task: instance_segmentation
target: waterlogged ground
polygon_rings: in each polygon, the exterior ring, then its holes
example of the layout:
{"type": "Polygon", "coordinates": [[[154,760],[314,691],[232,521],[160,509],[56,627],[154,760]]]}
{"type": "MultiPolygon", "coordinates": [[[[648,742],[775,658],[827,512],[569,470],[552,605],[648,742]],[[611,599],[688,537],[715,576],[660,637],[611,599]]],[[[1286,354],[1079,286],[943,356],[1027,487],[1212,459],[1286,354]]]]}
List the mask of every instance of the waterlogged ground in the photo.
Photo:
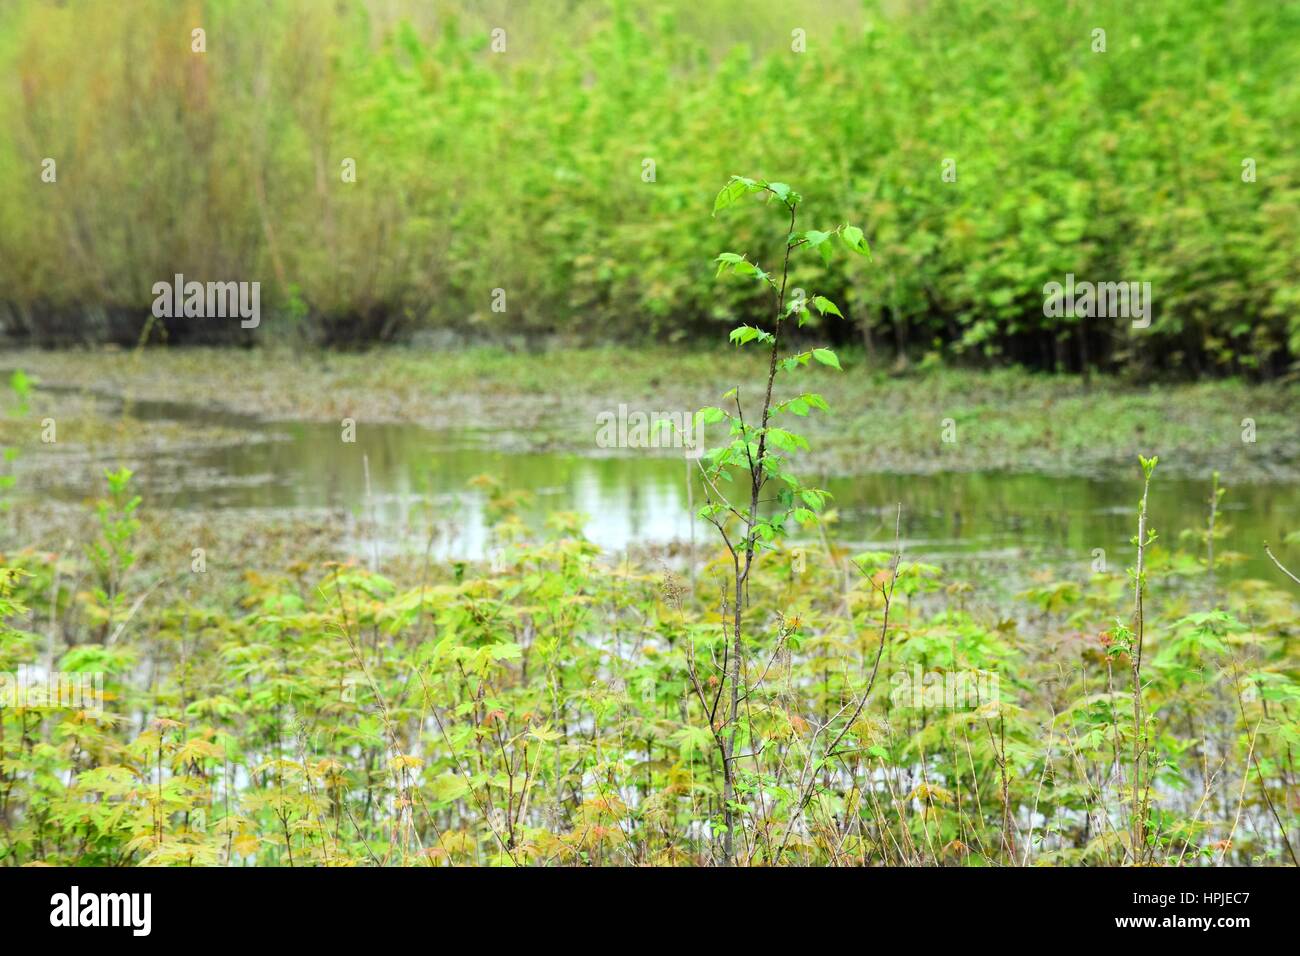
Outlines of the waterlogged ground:
{"type": "MultiPolygon", "coordinates": [[[[734,385],[757,390],[767,369],[761,355],[721,346],[713,348],[566,349],[537,354],[487,349],[440,352],[424,349],[393,349],[351,354],[225,349],[71,352],[12,351],[0,357],[0,367],[22,367],[48,385],[87,385],[136,400],[189,403],[207,411],[224,410],[269,420],[418,424],[434,429],[492,428],[501,449],[595,454],[596,416],[625,404],[631,409],[672,413],[712,404],[734,385]]],[[[851,475],[885,470],[911,474],[974,470],[1109,475],[1132,464],[1139,453],[1160,455],[1162,474],[1206,478],[1216,468],[1240,480],[1300,480],[1300,382],[1248,385],[1233,380],[1150,386],[1113,379],[1033,375],[1015,370],[937,370],[897,375],[869,367],[842,349],[843,374],[819,367],[799,370],[782,385],[789,390],[815,390],[825,396],[833,413],[800,422],[814,442],[807,460],[812,471],[851,475]],[[945,418],[954,422],[956,442],[942,441],[945,418]],[[1242,441],[1244,420],[1254,423],[1254,441],[1242,441]]]]}
{"type": "MultiPolygon", "coordinates": [[[[718,358],[687,354],[678,384],[671,353],[562,352],[532,357],[482,351],[444,355],[398,350],[353,356],[202,350],[156,351],[145,353],[17,353],[6,359],[41,382],[26,417],[4,423],[6,441],[22,445],[20,492],[47,502],[78,503],[100,491],[103,467],[126,462],[150,508],[247,524],[293,518],[346,551],[377,558],[416,551],[437,559],[490,558],[487,495],[472,480],[483,474],[527,495],[523,511],[537,526],[556,510],[582,513],[588,537],[610,552],[643,545],[682,551],[708,535],[689,518],[700,491],[686,480],[694,468],[678,451],[600,447],[597,416],[624,405],[652,416],[710,403],[724,388],[762,371],[723,351],[718,358]],[[57,442],[33,444],[34,430],[46,419],[56,422],[57,442]]],[[[1153,523],[1170,547],[1205,524],[1210,472],[1218,468],[1229,491],[1222,504],[1218,561],[1229,576],[1268,576],[1263,541],[1287,554],[1287,535],[1300,528],[1297,391],[1293,385],[1222,383],[1143,390],[1110,381],[1092,383],[1020,373],[947,372],[892,378],[850,366],[842,376],[826,371],[804,383],[826,395],[834,414],[808,423],[814,447],[806,472],[835,495],[831,531],[841,540],[866,547],[891,541],[897,506],[908,552],[937,560],[961,558],[998,566],[1076,565],[1082,575],[1103,561],[1128,561],[1138,486],[1137,452],[1160,454],[1162,475],[1151,505],[1153,523]],[[1244,419],[1254,422],[1254,442],[1242,441],[1244,419]]]]}
{"type": "Polygon", "coordinates": [[[739,834],[739,862],[868,864],[1295,863],[1296,613],[1292,584],[1261,552],[1267,539],[1287,565],[1300,567],[1292,387],[1218,383],[1156,392],[1013,373],[875,376],[858,367],[816,378],[837,414],[818,425],[807,475],[835,495],[824,528],[758,562],[746,586],[744,645],[734,645],[718,611],[726,557],[689,515],[700,499],[681,451],[600,447],[596,415],[619,407],[672,413],[752,371],[737,360],[687,356],[679,386],[668,388],[642,355],[611,372],[607,353],[314,356],[158,351],[137,355],[18,355],[42,385],[0,419],[0,442],[19,451],[0,526],[0,608],[6,604],[0,666],[105,672],[115,715],[91,735],[80,724],[9,711],[7,720],[0,862],[217,865],[718,863],[728,855],[722,832],[739,834]],[[1128,454],[1160,453],[1148,513],[1159,536],[1145,553],[1140,675],[1132,663],[1130,564],[1140,477],[1128,454]],[[718,718],[731,646],[744,647],[737,785],[745,800],[728,802],[718,718]],[[1210,468],[1224,473],[1213,576],[1207,572],[1205,528],[1210,468]],[[131,468],[130,487],[106,492],[105,468],[131,468]],[[959,676],[981,675],[987,693],[957,694],[959,676]],[[896,513],[906,559],[891,560],[896,513]],[[1258,441],[1241,442],[1240,419],[1252,419],[1258,441]],[[942,417],[954,420],[956,442],[941,442],[942,417]],[[580,525],[605,553],[572,535],[580,525]]]}

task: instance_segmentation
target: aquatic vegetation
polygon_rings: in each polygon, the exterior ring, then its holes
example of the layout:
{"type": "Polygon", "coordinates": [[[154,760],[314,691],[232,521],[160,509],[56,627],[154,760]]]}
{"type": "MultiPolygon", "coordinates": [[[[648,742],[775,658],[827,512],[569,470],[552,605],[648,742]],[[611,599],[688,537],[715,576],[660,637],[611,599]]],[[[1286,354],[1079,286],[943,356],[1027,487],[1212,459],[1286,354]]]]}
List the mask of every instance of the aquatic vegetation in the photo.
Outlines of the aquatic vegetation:
{"type": "Polygon", "coordinates": [[[1295,660],[1300,608],[1289,580],[1234,582],[1212,603],[1179,585],[1179,560],[1156,547],[1132,579],[1104,571],[1087,580],[1044,581],[1020,602],[978,600],[991,585],[959,580],[894,550],[851,553],[834,542],[772,549],[746,578],[742,667],[729,667],[733,620],[718,596],[732,593],[734,560],[724,548],[699,569],[696,592],[670,567],[639,567],[601,555],[563,514],[537,530],[518,520],[519,499],[497,485],[498,557],[493,567],[459,564],[400,580],[348,563],[297,565],[213,593],[190,567],[165,571],[130,563],[129,521],[140,509],[120,473],[99,506],[102,540],[82,557],[10,551],[0,578],[1,670],[15,676],[46,661],[61,673],[101,675],[102,706],[61,707],[11,676],[0,720],[0,855],[5,863],[273,865],[628,864],[699,865],[725,863],[727,833],[736,864],[1291,863],[1298,821],[1293,760],[1300,708],[1295,660]],[[733,792],[724,790],[727,727],[713,701],[738,676],[733,792]],[[192,584],[155,589],[178,569],[192,584]]]}
{"type": "Polygon", "coordinates": [[[582,536],[582,516],[553,510],[539,529],[526,519],[529,496],[486,474],[473,479],[492,524],[489,562],[290,561],[282,570],[247,570],[236,581],[208,570],[204,532],[165,551],[143,541],[147,508],[126,466],[107,470],[80,542],[53,553],[15,546],[0,557],[0,854],[3,865],[753,865],[1294,864],[1298,819],[1293,749],[1300,742],[1299,603],[1286,573],[1270,581],[1220,576],[1223,488],[1209,483],[1205,526],[1158,536],[1151,523],[1156,457],[1142,458],[1131,571],[1121,575],[1099,560],[1086,580],[1045,571],[1017,596],[997,576],[967,581],[906,553],[895,510],[893,542],[861,551],[841,544],[829,494],[796,478],[791,461],[811,443],[786,425],[830,406],[802,377],[806,366],[840,367],[834,350],[797,343],[783,356],[783,331],[841,311],[824,295],[785,295],[792,254],[833,244],[867,255],[860,229],[795,230],[801,197],[782,183],[733,178],[714,203],[718,211],[754,194],[785,215],[780,278],[740,253],[717,256],[718,268],[773,295],[769,322],[738,325],[729,337],[738,349],[766,348],[760,401],[738,386],[697,417],[727,434],[696,460],[705,491],[701,514],[719,534],[692,567],[604,554],[582,536]],[[1189,542],[1191,551],[1166,550],[1164,538],[1189,542]]]}
{"type": "Polygon", "coordinates": [[[0,330],[30,344],[111,343],[101,354],[16,355],[0,431],[0,865],[304,867],[1300,865],[1300,586],[1294,552],[1300,530],[1275,528],[1291,485],[1249,490],[1250,479],[1300,475],[1297,121],[1297,7],[1240,0],[1097,4],[750,0],[744,16],[698,0],[545,0],[513,5],[414,0],[137,0],[134,19],[87,0],[0,3],[0,198],[0,330]],[[626,496],[629,529],[621,553],[560,501],[559,480],[614,485],[614,456],[634,447],[649,461],[626,496]],[[1084,482],[1078,508],[1042,474],[1111,473],[1120,461],[1125,505],[1084,482]],[[964,523],[975,545],[956,557],[916,530],[964,523]],[[801,185],[734,175],[710,195],[739,156],[750,169],[798,171],[801,185]],[[353,356],[315,348],[402,340],[416,347],[353,356]],[[505,478],[491,473],[513,447],[547,451],[505,478]],[[476,428],[449,442],[386,422],[476,428]],[[919,473],[913,511],[878,500],[919,473]],[[402,531],[383,542],[376,512],[391,503],[402,531]],[[161,349],[174,342],[257,345],[258,349],[161,349]],[[686,351],[725,327],[730,349],[686,351]],[[1180,475],[1179,508],[1162,504],[1180,475]]]}
{"type": "MultiPolygon", "coordinates": [[[[787,373],[791,387],[821,393],[837,414],[806,419],[811,448],[803,454],[808,473],[945,472],[996,468],[1064,475],[1115,473],[1141,453],[1160,455],[1170,475],[1208,479],[1215,468],[1239,482],[1300,478],[1300,418],[1292,413],[1300,400],[1300,382],[1249,383],[1232,379],[1144,387],[1119,377],[1034,374],[1015,367],[984,371],[934,366],[897,375],[871,367],[860,347],[834,346],[845,375],[829,375],[815,362],[787,373]],[[958,422],[962,441],[941,445],[937,440],[943,416],[958,422]],[[1258,442],[1243,443],[1241,421],[1248,414],[1257,424],[1258,442]]],[[[356,354],[320,350],[154,349],[139,363],[123,351],[20,351],[10,359],[47,384],[74,387],[91,381],[111,393],[128,392],[139,401],[175,401],[177,380],[185,381],[184,400],[204,408],[260,417],[337,423],[347,413],[359,421],[409,423],[435,428],[509,428],[517,448],[590,453],[591,431],[573,426],[634,399],[654,409],[698,409],[735,385],[765,382],[767,358],[753,347],[726,350],[640,345],[635,348],[565,348],[537,352],[483,347],[441,352],[430,362],[428,350],[394,346],[356,354]],[[297,374],[302,362],[310,363],[311,375],[297,374]]],[[[155,442],[165,423],[120,420],[109,407],[96,418],[91,409],[66,407],[70,397],[37,391],[33,410],[60,420],[60,442],[92,442],[105,430],[100,421],[140,442],[155,442]]],[[[824,326],[796,330],[821,344],[845,326],[829,319],[824,326]]],[[[0,440],[18,444],[17,420],[0,419],[0,440]]],[[[713,281],[720,295],[755,287],[750,283],[713,281]]],[[[208,444],[240,438],[216,434],[192,435],[208,444]]]]}

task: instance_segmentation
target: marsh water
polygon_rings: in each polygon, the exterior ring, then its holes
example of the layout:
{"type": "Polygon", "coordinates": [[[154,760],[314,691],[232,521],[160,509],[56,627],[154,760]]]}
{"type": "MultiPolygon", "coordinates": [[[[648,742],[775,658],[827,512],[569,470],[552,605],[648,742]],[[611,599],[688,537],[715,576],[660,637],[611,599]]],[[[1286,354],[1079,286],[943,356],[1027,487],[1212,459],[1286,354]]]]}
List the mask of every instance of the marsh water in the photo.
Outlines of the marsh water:
{"type": "MultiPolygon", "coordinates": [[[[537,527],[555,510],[582,513],[588,538],[611,552],[638,545],[687,545],[693,533],[702,547],[712,530],[699,522],[693,530],[688,495],[697,507],[702,500],[698,485],[688,490],[687,477],[696,466],[677,453],[631,449],[588,455],[524,451],[518,437],[502,431],[440,431],[412,425],[358,423],[354,442],[343,441],[338,423],[265,421],[177,403],[135,402],[131,410],[136,419],[219,425],[243,436],[227,443],[191,445],[146,456],[137,469],[139,489],[153,508],[328,513],[340,518],[340,533],[365,553],[426,546],[440,559],[481,559],[489,555],[491,538],[486,493],[469,483],[476,475],[493,475],[505,488],[529,493],[522,513],[537,527]]],[[[1008,472],[805,476],[834,495],[837,538],[863,548],[893,544],[895,510],[901,503],[903,544],[911,555],[935,559],[1076,565],[1085,575],[1102,549],[1108,562],[1128,560],[1139,488],[1137,467],[1101,477],[1064,477],[1008,472]]],[[[1222,569],[1228,575],[1272,576],[1261,542],[1277,542],[1300,525],[1300,493],[1293,483],[1235,483],[1227,473],[1222,479],[1229,489],[1218,521],[1228,534],[1215,545],[1218,553],[1240,552],[1245,558],[1222,569]]],[[[1209,482],[1160,477],[1149,509],[1164,544],[1172,547],[1184,530],[1205,528],[1209,482]]],[[[87,469],[44,469],[43,491],[66,500],[80,500],[100,490],[87,485],[87,469]]]]}

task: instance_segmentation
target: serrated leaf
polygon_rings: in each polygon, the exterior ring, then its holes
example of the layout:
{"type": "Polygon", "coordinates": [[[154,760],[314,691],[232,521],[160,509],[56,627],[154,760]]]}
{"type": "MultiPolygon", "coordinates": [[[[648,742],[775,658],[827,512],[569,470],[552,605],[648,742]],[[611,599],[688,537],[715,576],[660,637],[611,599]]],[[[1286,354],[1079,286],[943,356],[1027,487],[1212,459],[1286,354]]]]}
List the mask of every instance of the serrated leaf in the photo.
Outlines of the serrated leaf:
{"type": "Polygon", "coordinates": [[[859,254],[871,258],[871,252],[862,230],[855,226],[845,225],[840,232],[841,240],[846,247],[859,254]]]}
{"type": "Polygon", "coordinates": [[[843,319],[842,314],[838,307],[829,299],[820,295],[816,295],[812,300],[815,308],[823,315],[831,314],[843,319]]]}
{"type": "Polygon", "coordinates": [[[837,369],[842,370],[840,363],[834,352],[829,349],[823,348],[817,348],[812,351],[812,356],[817,362],[837,369]]]}

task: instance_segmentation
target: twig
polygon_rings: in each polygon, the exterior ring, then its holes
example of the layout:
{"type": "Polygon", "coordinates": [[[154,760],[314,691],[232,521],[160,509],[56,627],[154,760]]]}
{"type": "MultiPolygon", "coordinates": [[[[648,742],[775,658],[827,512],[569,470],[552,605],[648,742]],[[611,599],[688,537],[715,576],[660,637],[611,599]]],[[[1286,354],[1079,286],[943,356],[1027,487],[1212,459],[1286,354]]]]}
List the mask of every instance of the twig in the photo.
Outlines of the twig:
{"type": "Polygon", "coordinates": [[[1300,579],[1283,565],[1273,554],[1270,549],[1269,545],[1265,542],[1264,547],[1264,551],[1277,567],[1296,584],[1300,585],[1300,579]]]}

